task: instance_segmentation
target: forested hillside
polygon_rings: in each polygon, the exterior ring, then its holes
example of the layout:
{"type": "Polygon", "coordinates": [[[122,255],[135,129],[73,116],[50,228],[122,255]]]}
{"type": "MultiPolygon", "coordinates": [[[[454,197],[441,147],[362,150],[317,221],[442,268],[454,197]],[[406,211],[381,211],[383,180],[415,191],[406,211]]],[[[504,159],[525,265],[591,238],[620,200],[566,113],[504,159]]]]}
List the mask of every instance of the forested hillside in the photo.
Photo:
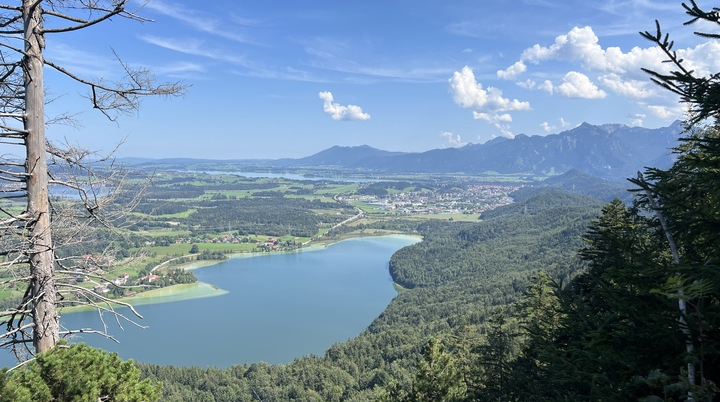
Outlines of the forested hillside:
{"type": "Polygon", "coordinates": [[[368,329],[351,341],[331,346],[323,356],[308,356],[284,365],[253,364],[232,367],[227,370],[140,365],[146,378],[164,381],[165,401],[286,401],[508,401],[717,401],[720,360],[720,281],[716,262],[720,255],[720,227],[717,171],[720,167],[720,129],[703,126],[687,134],[676,148],[677,160],[669,170],[649,169],[631,181],[637,197],[630,206],[617,199],[604,205],[598,200],[549,188],[525,188],[513,194],[517,202],[484,214],[481,222],[422,221],[411,228],[410,220],[377,223],[384,228],[411,229],[423,236],[423,241],[398,251],[391,259],[390,268],[395,281],[405,287],[368,329]]]}
{"type": "MultiPolygon", "coordinates": [[[[674,149],[676,157],[671,167],[646,168],[631,180],[635,198],[630,206],[617,199],[601,208],[588,199],[555,192],[537,192],[526,189],[515,194],[516,204],[484,214],[484,223],[422,223],[415,229],[425,237],[423,242],[399,251],[392,259],[391,271],[396,281],[407,288],[365,332],[352,341],[331,347],[324,357],[307,357],[279,367],[266,365],[236,366],[226,371],[143,366],[146,375],[166,381],[166,400],[264,400],[437,402],[476,401],[718,401],[720,375],[720,276],[717,262],[720,258],[720,115],[718,74],[697,77],[673,49],[673,43],[657,22],[655,31],[640,34],[663,50],[671,73],[645,70],[654,82],[676,94],[689,106],[684,135],[674,149]]],[[[693,1],[683,5],[692,22],[703,20],[718,24],[717,12],[705,12],[693,1]]],[[[720,39],[715,33],[697,33],[707,38],[720,39]]]]}
{"type": "MultiPolygon", "coordinates": [[[[496,76],[515,80],[530,63],[546,62],[543,75],[560,79],[560,62],[573,62],[559,86],[547,79],[542,88],[585,101],[631,95],[632,103],[616,103],[623,114],[644,120],[647,112],[669,117],[670,103],[679,100],[686,120],[661,129],[584,123],[560,134],[506,138],[418,153],[390,153],[367,147],[334,147],[305,159],[251,162],[249,169],[293,167],[307,171],[307,180],[237,178],[231,165],[217,161],[167,160],[160,163],[209,173],[149,172],[155,186],[146,190],[144,174],[126,176],[110,156],[100,157],[103,167],[93,170],[91,152],[67,140],[60,144],[61,131],[46,137],[45,128],[51,121],[75,124],[72,109],[46,120],[45,66],[91,91],[91,105],[112,120],[139,107],[139,98],[149,95],[181,95],[188,86],[177,81],[158,85],[150,71],[117,57],[122,73],[108,79],[44,57],[82,44],[45,49],[47,35],[83,30],[120,17],[150,22],[127,8],[131,0],[78,1],[22,0],[20,5],[3,5],[3,122],[0,133],[8,152],[0,158],[0,281],[0,344],[23,362],[0,374],[0,401],[197,401],[552,402],[559,401],[720,402],[720,75],[716,60],[720,10],[691,0],[681,3],[690,25],[699,22],[701,43],[680,49],[657,21],[650,31],[639,32],[658,52],[634,46],[630,53],[602,44],[589,25],[556,38],[555,45],[526,48],[519,61],[496,76]],[[399,293],[358,337],[329,347],[323,355],[309,355],[279,366],[258,362],[226,368],[176,367],[120,361],[117,355],[81,344],[67,344],[61,337],[92,332],[111,338],[105,322],[127,319],[114,305],[131,306],[129,289],[193,282],[196,277],[177,264],[224,258],[229,252],[280,253],[353,235],[412,233],[424,240],[395,252],[388,267],[399,293]],[[62,307],[90,306],[105,317],[97,329],[63,328],[62,307]],[[638,69],[673,97],[668,102],[635,78],[638,69]],[[618,184],[584,175],[581,171],[613,180],[630,176],[630,195],[618,195],[618,184]],[[348,182],[334,180],[347,172],[377,177],[348,182]],[[623,106],[638,103],[643,113],[628,113],[623,106]]],[[[531,109],[529,101],[503,99],[500,87],[482,86],[468,64],[449,81],[455,103],[504,132],[512,112],[531,109]]],[[[208,307],[194,317],[183,310],[188,325],[198,325],[206,334],[186,338],[188,350],[212,341],[232,349],[240,340],[218,342],[218,332],[238,336],[224,325],[232,313],[213,320],[208,307]]],[[[586,16],[602,20],[603,31],[628,32],[626,22],[660,8],[645,4],[641,7],[603,7],[613,20],[605,20],[596,6],[586,16]]],[[[361,106],[336,103],[329,92],[320,92],[324,110],[335,120],[369,120],[361,106]]],[[[175,20],[181,14],[203,19],[202,14],[163,4],[151,9],[175,20]]],[[[277,138],[254,135],[266,147],[286,142],[277,138]]],[[[329,82],[310,70],[299,81],[329,82]]],[[[463,143],[459,134],[442,132],[452,145],[463,143]]],[[[289,74],[263,74],[268,80],[280,77],[286,90],[289,74]]],[[[539,69],[521,87],[534,89],[539,69]]],[[[581,112],[558,103],[556,109],[568,114],[581,112]]],[[[237,302],[229,307],[254,309],[253,303],[237,302]]],[[[581,108],[601,117],[604,108],[581,108]]],[[[375,73],[353,69],[353,78],[375,73]]],[[[461,12],[460,19],[468,26],[470,12],[461,12]]],[[[242,331],[254,331],[252,321],[242,331]]]]}
{"type": "MultiPolygon", "coordinates": [[[[373,399],[391,384],[410,385],[415,366],[427,341],[432,337],[451,339],[464,333],[481,334],[484,321],[510,303],[517,301],[534,275],[544,271],[559,280],[573,276],[581,266],[576,253],[582,244],[582,236],[590,220],[598,216],[602,203],[596,200],[555,190],[540,190],[522,202],[494,213],[494,217],[478,223],[431,221],[416,223],[414,230],[423,236],[424,241],[399,251],[391,260],[391,272],[396,281],[406,287],[364,333],[348,342],[332,346],[324,356],[305,357],[286,365],[270,365],[262,363],[233,367],[226,370],[140,365],[145,375],[162,380],[165,385],[165,401],[253,401],[307,400],[328,401],[373,399]]],[[[407,227],[408,222],[383,222],[385,229],[394,225],[407,227]]],[[[483,342],[484,334],[475,342],[483,342]]]]}

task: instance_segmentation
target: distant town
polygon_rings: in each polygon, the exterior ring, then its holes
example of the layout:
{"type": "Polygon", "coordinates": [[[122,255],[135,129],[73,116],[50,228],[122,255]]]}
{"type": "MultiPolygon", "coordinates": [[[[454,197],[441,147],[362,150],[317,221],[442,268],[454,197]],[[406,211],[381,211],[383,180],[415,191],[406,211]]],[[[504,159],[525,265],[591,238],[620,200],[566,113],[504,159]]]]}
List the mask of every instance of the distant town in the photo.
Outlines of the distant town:
{"type": "Polygon", "coordinates": [[[452,214],[478,214],[513,202],[509,194],[519,189],[520,186],[485,184],[469,185],[466,189],[452,188],[456,191],[431,191],[427,190],[402,192],[386,196],[362,195],[354,195],[346,197],[338,197],[338,199],[352,204],[363,203],[372,208],[407,215],[452,214]]]}

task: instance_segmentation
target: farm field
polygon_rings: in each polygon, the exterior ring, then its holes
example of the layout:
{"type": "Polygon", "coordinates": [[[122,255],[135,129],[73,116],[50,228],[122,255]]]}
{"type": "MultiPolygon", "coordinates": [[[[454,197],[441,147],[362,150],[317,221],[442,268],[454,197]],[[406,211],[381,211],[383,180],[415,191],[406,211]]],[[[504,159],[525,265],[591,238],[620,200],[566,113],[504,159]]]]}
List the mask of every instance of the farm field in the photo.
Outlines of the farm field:
{"type": "MultiPolygon", "coordinates": [[[[59,247],[57,253],[72,262],[69,282],[113,298],[138,299],[138,294],[163,287],[195,282],[194,273],[178,274],[190,266],[220,262],[232,254],[287,252],[315,245],[324,245],[351,237],[403,233],[402,225],[393,224],[394,228],[383,228],[382,222],[404,220],[411,222],[420,220],[477,221],[482,212],[512,202],[509,193],[519,188],[518,176],[498,185],[499,178],[407,176],[369,179],[331,177],[325,179],[323,174],[309,174],[307,180],[298,172],[287,178],[277,174],[253,174],[249,177],[227,172],[198,172],[149,169],[131,177],[132,184],[145,188],[145,193],[131,211],[116,221],[113,229],[98,227],[84,241],[59,247]],[[149,184],[143,177],[151,177],[149,184]]],[[[18,287],[0,291],[0,305],[14,303],[24,290],[18,287]]],[[[138,194],[124,193],[113,201],[119,205],[133,203],[138,194]]],[[[21,209],[21,202],[5,201],[4,209],[21,209]]],[[[74,200],[60,198],[58,202],[69,203],[74,200]]]]}

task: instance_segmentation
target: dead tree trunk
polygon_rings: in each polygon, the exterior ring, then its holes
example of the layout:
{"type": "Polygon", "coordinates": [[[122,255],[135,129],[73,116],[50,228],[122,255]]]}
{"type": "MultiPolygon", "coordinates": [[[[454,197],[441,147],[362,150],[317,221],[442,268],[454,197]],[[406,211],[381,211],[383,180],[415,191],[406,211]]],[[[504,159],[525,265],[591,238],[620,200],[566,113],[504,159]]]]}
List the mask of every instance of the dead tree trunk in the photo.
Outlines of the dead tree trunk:
{"type": "Polygon", "coordinates": [[[187,87],[178,83],[156,84],[151,72],[144,68],[133,68],[119,59],[120,76],[118,80],[82,77],[62,66],[45,59],[45,36],[86,29],[116,16],[141,21],[147,21],[124,8],[131,0],[85,0],[81,1],[37,0],[22,0],[0,5],[0,110],[0,143],[25,147],[25,161],[20,163],[12,153],[9,158],[0,154],[0,199],[23,199],[28,203],[23,213],[0,207],[0,277],[0,284],[14,288],[21,283],[25,286],[25,292],[18,306],[0,312],[0,347],[11,347],[18,358],[23,359],[29,354],[46,352],[56,345],[61,335],[65,336],[72,331],[60,331],[59,308],[63,301],[90,305],[124,319],[114,308],[103,305],[110,300],[86,288],[70,283],[76,274],[74,259],[66,256],[61,262],[56,255],[57,250],[69,241],[81,241],[84,231],[96,224],[110,227],[112,217],[123,209],[114,204],[112,193],[121,194],[121,185],[105,187],[118,172],[114,170],[101,180],[87,165],[90,152],[81,148],[56,146],[46,139],[44,68],[49,68],[89,89],[88,98],[93,106],[113,121],[119,114],[132,113],[138,109],[141,97],[152,95],[181,95],[187,87]],[[78,192],[78,206],[66,200],[54,206],[50,200],[50,185],[71,189],[78,192]],[[54,163],[65,168],[53,177],[49,170],[54,163]],[[96,192],[96,184],[104,188],[114,187],[110,194],[96,192]],[[108,205],[118,208],[104,216],[100,207],[108,205]]]}
{"type": "Polygon", "coordinates": [[[46,149],[43,70],[44,63],[43,59],[44,37],[42,27],[42,15],[41,2],[34,0],[23,0],[23,9],[25,52],[23,59],[24,71],[25,103],[26,107],[24,120],[26,156],[27,211],[31,218],[28,228],[29,245],[29,263],[31,279],[29,296],[34,319],[33,342],[36,352],[44,352],[54,347],[59,338],[59,319],[56,307],[56,290],[49,196],[48,170],[46,149]]]}

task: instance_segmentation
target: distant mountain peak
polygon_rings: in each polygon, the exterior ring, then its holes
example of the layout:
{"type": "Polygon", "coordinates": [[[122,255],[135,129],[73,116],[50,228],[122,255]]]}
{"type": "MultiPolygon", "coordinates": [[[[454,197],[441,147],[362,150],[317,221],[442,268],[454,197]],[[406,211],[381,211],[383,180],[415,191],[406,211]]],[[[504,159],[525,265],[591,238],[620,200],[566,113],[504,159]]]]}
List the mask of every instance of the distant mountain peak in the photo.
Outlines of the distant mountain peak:
{"type": "Polygon", "coordinates": [[[328,149],[336,150],[337,149],[377,149],[365,144],[363,145],[349,146],[335,145],[328,149]]]}
{"type": "Polygon", "coordinates": [[[560,133],[543,136],[519,134],[514,138],[496,137],[482,144],[468,144],[460,148],[445,148],[416,153],[391,152],[379,150],[367,145],[347,147],[335,146],[305,158],[284,161],[283,163],[295,166],[330,166],[355,169],[365,169],[395,173],[481,173],[491,171],[507,174],[556,175],[575,169],[596,176],[618,180],[623,180],[648,166],[666,167],[673,161],[668,148],[675,146],[681,131],[676,123],[668,127],[653,129],[616,124],[593,125],[585,122],[578,126],[560,133]]]}
{"type": "Polygon", "coordinates": [[[332,147],[307,157],[298,159],[287,159],[283,160],[283,165],[312,166],[328,166],[351,167],[366,160],[401,155],[406,154],[402,152],[393,152],[380,150],[368,145],[350,146],[340,146],[336,145],[332,147]]]}
{"type": "MultiPolygon", "coordinates": [[[[308,167],[319,168],[347,169],[388,173],[449,173],[480,174],[490,172],[536,176],[555,177],[569,171],[564,180],[573,179],[575,188],[584,180],[578,171],[594,176],[622,182],[648,167],[668,168],[675,158],[670,149],[679,145],[678,139],[685,131],[681,121],[675,121],[670,126],[653,129],[616,124],[593,125],[585,122],[578,126],[557,134],[535,135],[518,134],[515,138],[497,137],[480,144],[469,143],[462,147],[437,149],[421,152],[395,152],[380,150],[368,145],[346,146],[336,145],[307,157],[297,159],[289,158],[271,160],[261,159],[228,162],[252,162],[263,167],[296,168],[308,167]]],[[[159,160],[125,159],[135,164],[160,163],[166,166],[189,166],[209,163],[216,164],[217,160],[175,158],[159,160]]]]}
{"type": "MultiPolygon", "coordinates": [[[[486,144],[498,143],[511,140],[510,138],[503,136],[497,136],[493,138],[492,138],[484,143],[486,144]]],[[[526,135],[524,134],[517,134],[520,135],[526,135]]]]}
{"type": "Polygon", "coordinates": [[[622,124],[604,124],[599,126],[602,130],[604,130],[609,133],[612,133],[618,130],[629,128],[629,126],[622,124]]]}

